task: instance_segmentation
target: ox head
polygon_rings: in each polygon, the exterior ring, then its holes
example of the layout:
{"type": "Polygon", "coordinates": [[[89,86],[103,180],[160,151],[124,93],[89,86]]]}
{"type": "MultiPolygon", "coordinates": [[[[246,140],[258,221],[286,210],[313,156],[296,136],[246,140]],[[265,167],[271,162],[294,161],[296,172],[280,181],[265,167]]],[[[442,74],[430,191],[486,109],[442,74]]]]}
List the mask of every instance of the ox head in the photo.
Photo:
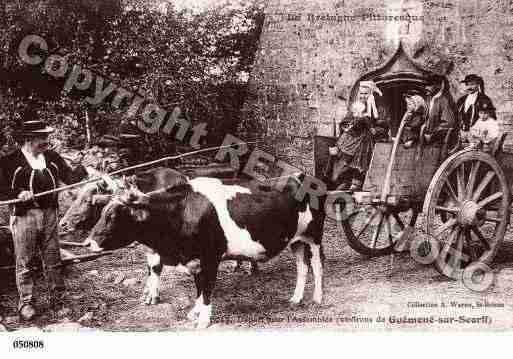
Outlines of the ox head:
{"type": "Polygon", "coordinates": [[[85,242],[94,251],[100,251],[104,249],[117,249],[128,245],[137,240],[136,236],[140,222],[146,221],[149,216],[149,212],[148,208],[149,204],[149,197],[134,187],[130,188],[112,196],[111,200],[105,205],[98,220],[94,226],[85,242]]]}
{"type": "Polygon", "coordinates": [[[110,201],[112,194],[123,187],[123,182],[104,176],[103,181],[88,184],[81,188],[73,202],[60,221],[60,228],[63,233],[67,233],[76,230],[87,230],[91,229],[100,217],[102,208],[110,201]]]}
{"type": "Polygon", "coordinates": [[[137,187],[133,185],[113,196],[109,203],[103,208],[100,218],[94,226],[84,244],[89,245],[93,251],[109,250],[124,247],[144,237],[147,232],[159,228],[166,228],[167,232],[173,230],[169,224],[179,214],[174,212],[179,210],[183,201],[191,189],[190,184],[185,180],[180,183],[147,193],[141,192],[137,187]]]}

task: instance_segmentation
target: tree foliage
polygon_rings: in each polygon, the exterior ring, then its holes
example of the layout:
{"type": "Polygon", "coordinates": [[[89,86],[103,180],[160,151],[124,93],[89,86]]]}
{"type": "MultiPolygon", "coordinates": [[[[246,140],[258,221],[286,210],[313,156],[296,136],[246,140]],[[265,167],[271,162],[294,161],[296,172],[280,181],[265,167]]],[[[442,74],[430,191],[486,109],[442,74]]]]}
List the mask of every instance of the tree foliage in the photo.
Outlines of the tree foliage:
{"type": "MultiPolygon", "coordinates": [[[[224,133],[236,131],[246,92],[245,76],[251,69],[264,17],[262,4],[257,0],[244,3],[225,3],[199,13],[188,10],[177,11],[170,4],[165,8],[156,6],[155,1],[139,0],[38,0],[7,0],[5,5],[0,5],[0,26],[3,46],[0,61],[0,120],[4,126],[15,124],[23,107],[37,105],[42,116],[59,127],[66,143],[72,146],[84,146],[84,120],[86,111],[91,120],[95,138],[103,134],[116,134],[122,121],[126,121],[126,112],[112,109],[108,104],[92,107],[84,102],[85,93],[74,91],[65,94],[62,90],[65,79],[56,79],[44,73],[41,67],[24,64],[17,56],[18,45],[26,34],[38,34],[49,43],[49,52],[66,56],[69,64],[78,64],[130,91],[143,94],[146,99],[170,111],[177,105],[184,110],[190,120],[208,123],[209,141],[217,141],[224,133]]],[[[162,142],[161,151],[169,150],[170,139],[157,135],[147,143],[162,142]]]]}

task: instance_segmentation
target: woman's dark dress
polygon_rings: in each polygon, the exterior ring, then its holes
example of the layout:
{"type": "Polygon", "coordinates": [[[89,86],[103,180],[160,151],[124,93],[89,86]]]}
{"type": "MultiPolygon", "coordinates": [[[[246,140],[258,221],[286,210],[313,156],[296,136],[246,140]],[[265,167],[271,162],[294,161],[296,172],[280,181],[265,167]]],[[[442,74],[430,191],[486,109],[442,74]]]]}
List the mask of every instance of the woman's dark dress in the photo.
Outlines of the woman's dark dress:
{"type": "Polygon", "coordinates": [[[356,179],[361,181],[368,168],[376,139],[385,138],[387,134],[387,120],[374,119],[368,116],[358,117],[348,114],[343,122],[350,124],[348,129],[344,131],[337,141],[338,154],[331,158],[326,174],[328,176],[331,188],[335,188],[339,185],[347,180],[356,179]],[[374,135],[371,130],[373,128],[374,135]]]}

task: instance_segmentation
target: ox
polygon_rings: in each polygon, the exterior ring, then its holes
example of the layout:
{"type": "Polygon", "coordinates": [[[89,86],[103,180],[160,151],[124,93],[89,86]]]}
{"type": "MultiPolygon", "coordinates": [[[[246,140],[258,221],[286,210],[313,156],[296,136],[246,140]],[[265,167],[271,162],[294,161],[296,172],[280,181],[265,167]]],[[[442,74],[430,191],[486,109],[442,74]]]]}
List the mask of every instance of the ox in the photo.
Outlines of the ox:
{"type": "MultiPolygon", "coordinates": [[[[291,302],[297,304],[302,301],[310,262],[314,276],[313,302],[322,303],[322,254],[321,243],[324,221],[324,211],[311,208],[304,198],[300,203],[294,198],[301,186],[301,180],[294,176],[288,179],[286,186],[280,191],[273,188],[263,187],[255,183],[223,184],[219,179],[202,177],[191,179],[183,176],[177,184],[158,191],[145,194],[135,187],[117,195],[104,207],[101,217],[85,241],[93,250],[116,249],[137,241],[153,249],[154,253],[147,255],[149,271],[144,291],[150,302],[155,304],[159,295],[160,275],[163,265],[179,266],[189,274],[193,275],[197,291],[197,299],[187,317],[196,322],[198,328],[209,327],[212,313],[211,295],[214,287],[220,262],[226,259],[249,259],[265,261],[275,256],[289,245],[296,257],[297,269],[297,282],[291,302]]],[[[325,204],[320,197],[321,207],[325,204]]]]}
{"type": "MultiPolygon", "coordinates": [[[[127,181],[119,178],[113,178],[103,174],[91,168],[86,168],[90,177],[102,177],[103,181],[98,182],[85,185],[78,193],[75,199],[60,221],[61,232],[65,234],[78,230],[91,230],[100,218],[102,209],[110,200],[114,193],[127,187],[127,181]]],[[[184,179],[183,173],[166,167],[158,167],[142,172],[130,177],[130,182],[143,192],[149,192],[171,186],[184,179]]],[[[258,265],[255,261],[251,261],[251,273],[255,275],[259,272],[258,265]]],[[[237,260],[234,271],[239,269],[241,265],[241,261],[237,260]]],[[[236,180],[223,180],[228,183],[236,180]]],[[[152,304],[150,298],[147,304],[152,304]]]]}

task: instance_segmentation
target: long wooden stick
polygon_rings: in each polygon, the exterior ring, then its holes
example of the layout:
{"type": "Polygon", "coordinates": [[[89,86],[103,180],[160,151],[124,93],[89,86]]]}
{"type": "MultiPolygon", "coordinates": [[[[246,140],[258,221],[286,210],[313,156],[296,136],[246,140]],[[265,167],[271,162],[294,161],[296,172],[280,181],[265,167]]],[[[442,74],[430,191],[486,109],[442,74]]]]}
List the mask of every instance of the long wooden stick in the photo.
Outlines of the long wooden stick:
{"type": "Polygon", "coordinates": [[[402,119],[397,133],[394,141],[392,151],[389,160],[381,195],[381,201],[385,202],[390,192],[391,180],[392,171],[395,160],[397,149],[399,145],[401,136],[405,125],[407,121],[407,114],[406,112],[402,119]]]}
{"type": "MultiPolygon", "coordinates": [[[[81,255],[77,255],[72,257],[66,258],[61,260],[61,264],[64,265],[82,263],[88,261],[97,259],[104,256],[112,255],[115,251],[113,250],[106,250],[108,251],[104,251],[96,253],[90,253],[81,255]]],[[[0,266],[0,271],[10,270],[14,270],[15,269],[15,265],[10,265],[8,266],[0,266]]]]}
{"type": "Polygon", "coordinates": [[[60,261],[64,264],[71,263],[79,263],[84,262],[89,260],[93,260],[101,257],[113,254],[116,251],[112,250],[108,250],[100,252],[84,254],[82,255],[78,255],[68,258],[62,260],[60,261]]]}
{"type": "Polygon", "coordinates": [[[75,242],[60,240],[59,243],[62,246],[79,247],[86,247],[89,245],[82,242],[75,242]]]}
{"type": "MultiPolygon", "coordinates": [[[[129,171],[142,168],[153,165],[158,163],[181,158],[202,153],[220,149],[233,147],[235,145],[240,145],[255,144],[262,141],[254,141],[248,142],[234,143],[230,145],[211,147],[197,150],[190,152],[184,154],[166,157],[117,170],[103,176],[112,176],[129,171]]],[[[34,195],[33,198],[44,196],[49,194],[56,193],[66,190],[81,186],[86,184],[95,182],[103,180],[103,177],[95,177],[90,179],[64,186],[51,190],[41,192],[34,195]]],[[[0,206],[10,205],[25,202],[19,199],[11,199],[13,200],[0,201],[0,206]]]]}

